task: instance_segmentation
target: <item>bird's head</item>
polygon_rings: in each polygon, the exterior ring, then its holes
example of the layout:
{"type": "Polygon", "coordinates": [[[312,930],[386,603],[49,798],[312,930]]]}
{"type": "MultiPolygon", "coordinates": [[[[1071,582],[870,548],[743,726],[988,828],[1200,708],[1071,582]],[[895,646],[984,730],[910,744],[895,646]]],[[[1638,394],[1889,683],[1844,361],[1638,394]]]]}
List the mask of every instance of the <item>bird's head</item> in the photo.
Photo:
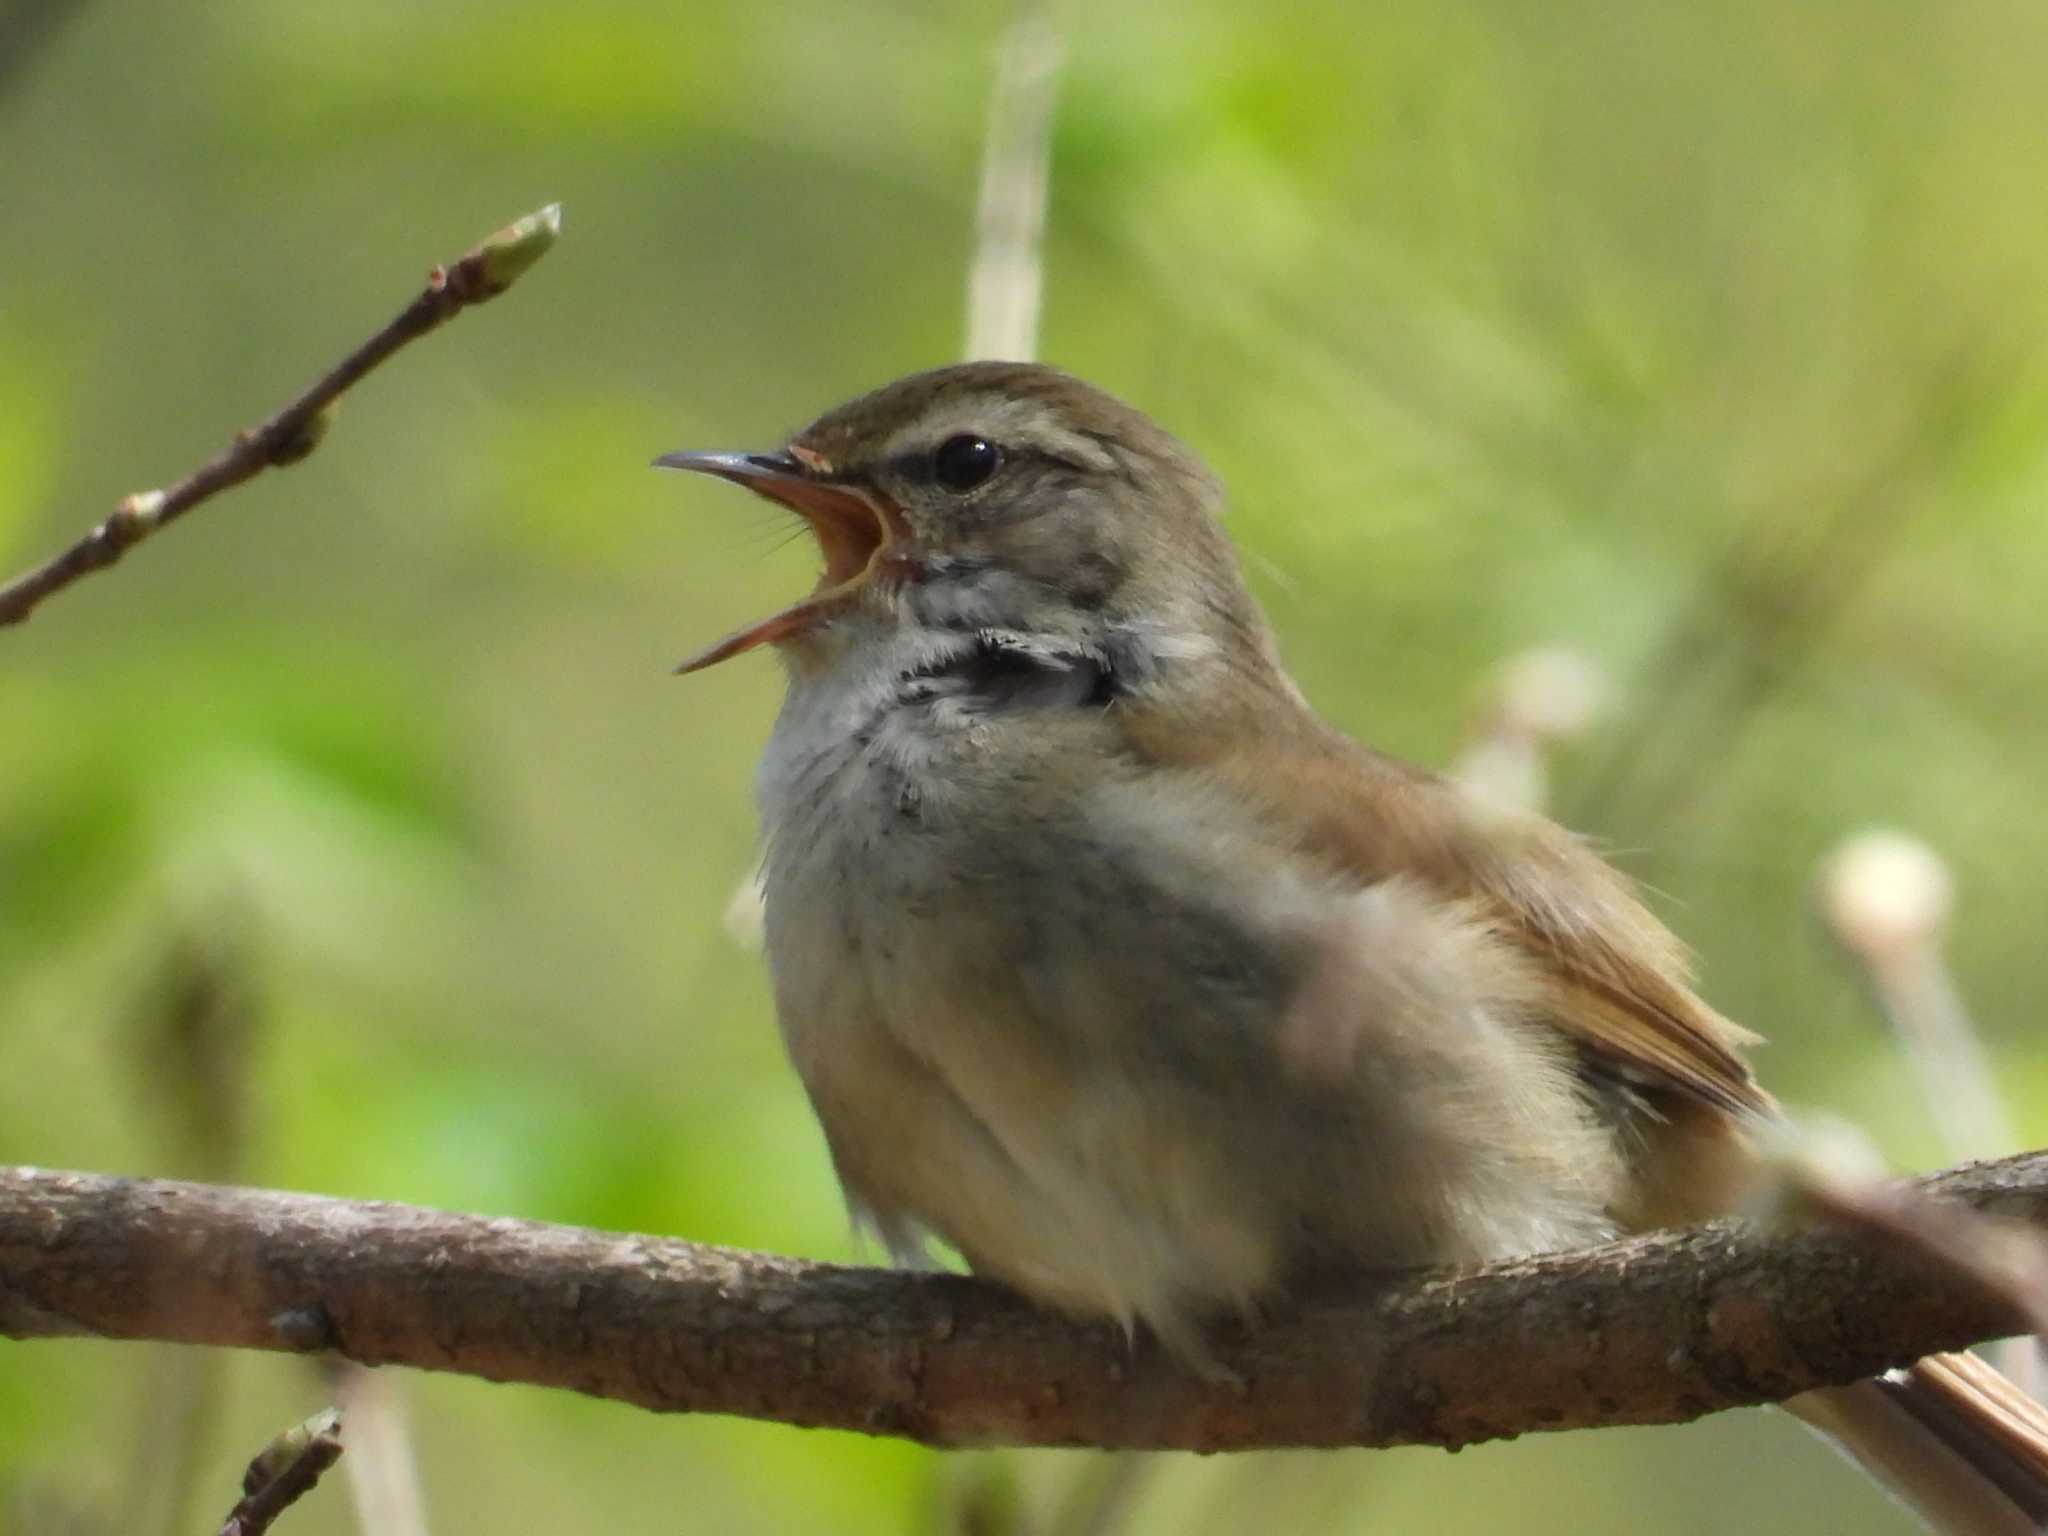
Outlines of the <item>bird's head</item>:
{"type": "Polygon", "coordinates": [[[1233,551],[1216,518],[1222,496],[1214,477],[1188,449],[1139,411],[1069,375],[1037,364],[972,363],[911,375],[831,411],[770,453],[670,453],[656,464],[724,477],[800,513],[818,538],[826,568],[811,596],[708,647],[678,669],[691,672],[768,643],[780,647],[797,679],[829,675],[884,642],[903,654],[919,646],[1006,644],[1029,656],[1086,658],[1105,669],[1119,691],[1173,690],[1231,663],[1277,668],[1264,621],[1242,583],[1233,551]]]}

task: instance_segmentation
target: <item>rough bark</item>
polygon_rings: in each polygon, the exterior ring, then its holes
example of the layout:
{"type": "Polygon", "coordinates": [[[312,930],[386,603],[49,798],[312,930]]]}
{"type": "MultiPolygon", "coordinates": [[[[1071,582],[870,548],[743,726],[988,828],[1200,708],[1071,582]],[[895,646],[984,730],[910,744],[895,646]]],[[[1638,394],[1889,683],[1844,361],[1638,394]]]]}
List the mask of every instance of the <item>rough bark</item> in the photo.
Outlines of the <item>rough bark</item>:
{"type": "MultiPolygon", "coordinates": [[[[998,1286],[965,1278],[834,1267],[655,1238],[262,1191],[17,1168],[0,1171],[0,1333],[19,1338],[89,1336],[308,1352],[571,1389],[663,1411],[719,1412],[962,1445],[1060,1445],[1217,1450],[1257,1447],[1466,1443],[1542,1429],[1676,1421],[1856,1379],[1929,1353],[2016,1331],[2012,1304],[1898,1245],[1836,1229],[1767,1235],[1729,1222],[1465,1273],[1381,1276],[1252,1328],[1219,1329],[1215,1350],[1240,1383],[1195,1380],[1147,1342],[1039,1312],[998,1286]]],[[[2033,1224],[2048,1225],[2048,1152],[1938,1174],[1926,1190],[2033,1224]]]]}

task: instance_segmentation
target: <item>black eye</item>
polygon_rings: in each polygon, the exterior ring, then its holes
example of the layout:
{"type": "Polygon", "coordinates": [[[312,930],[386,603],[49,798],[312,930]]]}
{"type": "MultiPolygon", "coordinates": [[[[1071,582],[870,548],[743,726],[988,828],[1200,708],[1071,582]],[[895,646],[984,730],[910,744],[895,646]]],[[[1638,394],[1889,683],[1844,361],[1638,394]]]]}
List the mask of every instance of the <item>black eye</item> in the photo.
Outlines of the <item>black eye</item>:
{"type": "Polygon", "coordinates": [[[933,461],[933,474],[942,486],[956,493],[971,491],[989,479],[1001,462],[1001,451],[986,439],[970,434],[962,434],[946,440],[936,451],[933,461]]]}

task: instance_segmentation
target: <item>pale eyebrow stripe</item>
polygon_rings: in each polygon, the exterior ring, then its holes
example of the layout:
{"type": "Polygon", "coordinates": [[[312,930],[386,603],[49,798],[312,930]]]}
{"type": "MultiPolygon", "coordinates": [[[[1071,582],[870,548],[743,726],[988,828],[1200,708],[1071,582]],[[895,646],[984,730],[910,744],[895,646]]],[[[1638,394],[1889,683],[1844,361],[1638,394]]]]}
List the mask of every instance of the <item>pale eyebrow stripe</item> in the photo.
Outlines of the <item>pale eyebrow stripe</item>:
{"type": "Polygon", "coordinates": [[[1009,398],[984,394],[949,402],[920,421],[906,425],[882,451],[883,462],[894,463],[929,454],[952,435],[977,434],[1010,452],[1034,451],[1084,471],[1112,473],[1122,468],[1122,460],[1094,435],[1063,425],[1045,402],[1034,398],[1009,398]]]}
{"type": "MultiPolygon", "coordinates": [[[[1005,443],[991,436],[990,440],[1007,456],[1039,459],[1079,473],[1100,472],[1115,472],[1118,466],[1115,461],[1097,451],[1089,456],[1101,462],[1090,462],[1035,442],[1005,443]]],[[[932,455],[937,444],[930,448],[897,453],[885,462],[883,467],[907,478],[925,479],[930,477],[932,455]]]]}

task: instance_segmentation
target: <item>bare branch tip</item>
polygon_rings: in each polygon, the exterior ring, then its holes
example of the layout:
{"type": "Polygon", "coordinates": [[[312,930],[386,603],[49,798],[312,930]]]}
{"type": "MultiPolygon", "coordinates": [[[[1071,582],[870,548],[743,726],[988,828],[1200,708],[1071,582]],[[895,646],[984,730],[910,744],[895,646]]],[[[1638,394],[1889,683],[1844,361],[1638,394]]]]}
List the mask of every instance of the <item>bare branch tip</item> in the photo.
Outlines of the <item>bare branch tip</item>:
{"type": "Polygon", "coordinates": [[[249,1464],[243,1478],[243,1495],[221,1527],[221,1536],[261,1536],[285,1509],[309,1492],[342,1455],[340,1410],[330,1407],[277,1435],[249,1464]]]}
{"type": "Polygon", "coordinates": [[[473,254],[478,259],[483,287],[488,295],[500,294],[543,257],[560,236],[562,221],[562,205],[557,201],[520,218],[480,243],[473,254]]]}

